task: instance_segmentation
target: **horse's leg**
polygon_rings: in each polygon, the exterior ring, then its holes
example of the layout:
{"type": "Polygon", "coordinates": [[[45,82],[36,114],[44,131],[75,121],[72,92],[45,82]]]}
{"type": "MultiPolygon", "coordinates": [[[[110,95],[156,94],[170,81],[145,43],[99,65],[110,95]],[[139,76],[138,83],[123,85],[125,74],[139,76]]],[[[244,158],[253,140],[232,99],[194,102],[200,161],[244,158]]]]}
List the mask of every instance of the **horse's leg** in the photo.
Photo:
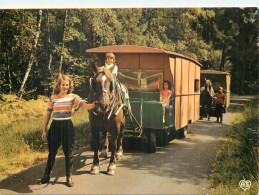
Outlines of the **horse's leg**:
{"type": "Polygon", "coordinates": [[[100,169],[99,164],[99,146],[100,134],[98,131],[94,133],[93,134],[92,138],[94,139],[93,148],[94,146],[94,153],[93,164],[91,168],[91,174],[95,174],[94,175],[98,174],[100,169]]]}
{"type": "Polygon", "coordinates": [[[123,142],[124,130],[124,126],[125,125],[121,124],[121,128],[118,138],[117,143],[116,158],[118,160],[120,160],[122,158],[123,154],[123,150],[122,146],[123,142]]]}
{"type": "MultiPolygon", "coordinates": [[[[98,174],[100,169],[99,164],[99,155],[98,153],[100,144],[101,132],[99,127],[98,129],[98,126],[93,124],[93,122],[90,122],[91,128],[91,134],[92,144],[94,152],[93,164],[91,168],[91,174],[98,174]]],[[[94,120],[89,120],[92,121],[94,120]]]]}
{"type": "Polygon", "coordinates": [[[124,119],[123,111],[121,110],[118,114],[114,119],[114,121],[111,130],[111,152],[110,163],[107,169],[107,174],[110,175],[114,175],[116,167],[115,162],[116,164],[116,154],[117,144],[118,136],[120,135],[121,131],[121,126],[122,122],[124,119]]]}
{"type": "Polygon", "coordinates": [[[104,141],[104,142],[103,146],[101,150],[100,157],[107,158],[108,158],[109,143],[109,139],[108,135],[109,131],[109,126],[107,125],[105,125],[105,129],[108,131],[104,132],[104,134],[102,138],[104,141]]]}
{"type": "Polygon", "coordinates": [[[208,108],[208,121],[210,121],[210,115],[211,105],[209,103],[208,108]]]}
{"type": "Polygon", "coordinates": [[[113,126],[116,128],[112,128],[111,131],[111,145],[110,150],[111,148],[111,154],[110,161],[109,165],[107,169],[107,174],[109,175],[113,175],[115,174],[116,164],[115,166],[116,160],[116,154],[117,144],[118,136],[120,132],[120,123],[114,122],[117,124],[113,126]]]}
{"type": "Polygon", "coordinates": [[[203,120],[204,110],[204,106],[205,105],[201,104],[201,111],[199,120],[203,120]]]}

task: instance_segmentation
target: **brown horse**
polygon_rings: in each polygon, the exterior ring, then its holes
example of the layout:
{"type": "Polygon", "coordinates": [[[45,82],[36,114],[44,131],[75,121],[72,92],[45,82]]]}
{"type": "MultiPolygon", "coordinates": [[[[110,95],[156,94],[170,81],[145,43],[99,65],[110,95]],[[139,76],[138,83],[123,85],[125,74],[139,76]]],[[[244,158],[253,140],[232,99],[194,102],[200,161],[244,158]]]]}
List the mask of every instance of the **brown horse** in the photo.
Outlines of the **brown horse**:
{"type": "Polygon", "coordinates": [[[113,67],[109,70],[105,69],[101,71],[96,67],[94,68],[95,74],[93,78],[91,83],[92,93],[92,99],[97,102],[95,109],[91,110],[89,113],[90,124],[91,130],[91,139],[92,147],[94,151],[94,155],[93,164],[91,168],[91,174],[98,174],[100,169],[99,164],[99,152],[104,148],[104,144],[107,140],[107,133],[110,132],[111,134],[111,140],[110,147],[111,153],[110,162],[107,171],[107,175],[114,175],[116,167],[116,155],[122,155],[122,142],[124,133],[125,119],[125,115],[121,98],[121,93],[118,87],[116,79],[113,79],[111,73],[113,67]]]}

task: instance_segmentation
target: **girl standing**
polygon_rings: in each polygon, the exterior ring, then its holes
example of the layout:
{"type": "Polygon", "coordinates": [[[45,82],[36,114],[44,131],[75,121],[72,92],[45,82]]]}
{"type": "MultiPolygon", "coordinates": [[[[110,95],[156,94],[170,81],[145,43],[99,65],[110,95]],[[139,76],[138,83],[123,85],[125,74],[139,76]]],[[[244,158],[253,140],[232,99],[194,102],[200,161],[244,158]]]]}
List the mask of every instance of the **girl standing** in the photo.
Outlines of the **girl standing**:
{"type": "Polygon", "coordinates": [[[93,104],[87,104],[83,101],[75,94],[71,93],[74,89],[72,81],[70,80],[68,76],[62,75],[58,79],[53,91],[54,95],[50,98],[48,103],[43,125],[42,138],[44,141],[48,140],[48,145],[49,153],[46,167],[44,175],[40,182],[41,184],[48,183],[50,179],[50,174],[54,165],[56,155],[59,147],[62,144],[65,157],[66,181],[67,186],[72,187],[74,184],[72,180],[72,173],[73,157],[72,152],[74,144],[74,129],[73,124],[71,120],[72,116],[72,110],[73,106],[77,106],[88,110],[92,109],[96,106],[93,104]],[[53,120],[47,135],[46,130],[52,113],[53,120]]]}

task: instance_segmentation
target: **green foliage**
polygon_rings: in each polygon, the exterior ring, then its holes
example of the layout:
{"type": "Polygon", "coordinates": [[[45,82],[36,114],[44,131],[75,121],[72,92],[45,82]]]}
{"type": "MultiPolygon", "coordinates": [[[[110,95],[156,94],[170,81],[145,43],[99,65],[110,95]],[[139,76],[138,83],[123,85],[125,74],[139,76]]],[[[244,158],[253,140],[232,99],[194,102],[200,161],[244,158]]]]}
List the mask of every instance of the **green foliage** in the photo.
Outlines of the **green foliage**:
{"type": "Polygon", "coordinates": [[[120,22],[120,27],[117,32],[117,36],[116,41],[117,39],[117,44],[122,45],[146,45],[145,43],[145,39],[144,32],[146,31],[147,27],[147,22],[145,22],[143,17],[142,14],[142,9],[117,9],[116,12],[117,17],[119,24],[120,22]]]}
{"type": "MultiPolygon", "coordinates": [[[[85,49],[109,45],[120,45],[124,44],[154,47],[184,54],[197,60],[203,64],[203,69],[212,69],[230,72],[232,76],[232,83],[231,90],[236,93],[246,94],[253,93],[258,93],[258,57],[257,53],[258,13],[256,8],[200,9],[202,8],[174,9],[135,9],[130,8],[126,9],[68,9],[67,29],[64,29],[65,9],[58,9],[43,10],[40,35],[34,58],[34,62],[26,84],[24,97],[28,99],[32,98],[36,99],[38,95],[51,95],[52,84],[57,76],[62,54],[64,57],[62,67],[62,74],[72,75],[77,86],[77,93],[82,94],[88,93],[87,83],[83,83],[89,80],[91,56],[85,56],[85,49]],[[63,34],[65,34],[63,54],[62,52],[63,34]]],[[[0,93],[17,93],[23,80],[31,53],[36,30],[38,10],[0,10],[0,83],[1,87],[0,93]]]]}
{"type": "MultiPolygon", "coordinates": [[[[257,176],[258,172],[258,168],[257,164],[258,160],[258,154],[257,150],[258,142],[258,112],[257,107],[258,103],[258,99],[254,100],[254,101],[247,104],[240,114],[236,114],[236,118],[233,122],[233,126],[229,130],[227,134],[227,139],[222,150],[218,153],[211,178],[212,187],[221,189],[223,187],[237,189],[239,181],[244,179],[252,181],[252,187],[250,190],[251,194],[255,194],[258,189],[258,178],[257,176]]],[[[240,188],[239,192],[243,191],[240,188]]]]}

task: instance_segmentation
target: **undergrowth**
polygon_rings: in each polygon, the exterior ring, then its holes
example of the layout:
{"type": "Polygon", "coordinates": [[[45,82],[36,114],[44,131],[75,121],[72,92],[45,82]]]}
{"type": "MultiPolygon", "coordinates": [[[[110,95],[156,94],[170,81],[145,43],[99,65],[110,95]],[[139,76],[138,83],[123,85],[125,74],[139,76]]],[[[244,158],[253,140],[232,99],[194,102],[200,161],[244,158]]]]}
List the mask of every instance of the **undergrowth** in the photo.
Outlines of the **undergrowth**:
{"type": "Polygon", "coordinates": [[[224,143],[221,151],[217,155],[216,162],[215,162],[213,171],[211,175],[211,181],[212,189],[212,194],[258,194],[258,163],[258,152],[257,148],[258,144],[258,99],[251,101],[241,108],[238,111],[234,116],[231,128],[228,129],[226,142],[224,143]],[[239,188],[239,184],[240,180],[251,180],[251,187],[245,191],[239,188]]]}

